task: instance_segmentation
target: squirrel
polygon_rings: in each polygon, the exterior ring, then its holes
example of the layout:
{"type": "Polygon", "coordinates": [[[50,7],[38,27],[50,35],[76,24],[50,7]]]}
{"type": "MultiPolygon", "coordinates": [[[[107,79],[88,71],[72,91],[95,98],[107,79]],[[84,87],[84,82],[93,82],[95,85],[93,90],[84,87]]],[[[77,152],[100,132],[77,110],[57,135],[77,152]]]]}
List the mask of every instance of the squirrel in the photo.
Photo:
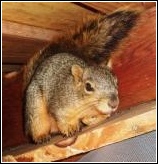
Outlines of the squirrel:
{"type": "Polygon", "coordinates": [[[100,121],[105,119],[118,109],[119,102],[117,78],[110,67],[111,57],[114,51],[117,51],[123,39],[126,38],[131,30],[136,24],[140,14],[137,10],[131,10],[128,9],[124,10],[116,11],[108,15],[103,14],[89,20],[82,25],[74,33],[62,37],[42,50],[31,58],[25,67],[24,78],[24,97],[25,119],[25,133],[32,138],[33,142],[37,143],[41,143],[48,140],[53,136],[51,134],[60,133],[64,136],[69,137],[75,136],[76,132],[80,131],[83,125],[89,125],[98,123],[100,121]]]}

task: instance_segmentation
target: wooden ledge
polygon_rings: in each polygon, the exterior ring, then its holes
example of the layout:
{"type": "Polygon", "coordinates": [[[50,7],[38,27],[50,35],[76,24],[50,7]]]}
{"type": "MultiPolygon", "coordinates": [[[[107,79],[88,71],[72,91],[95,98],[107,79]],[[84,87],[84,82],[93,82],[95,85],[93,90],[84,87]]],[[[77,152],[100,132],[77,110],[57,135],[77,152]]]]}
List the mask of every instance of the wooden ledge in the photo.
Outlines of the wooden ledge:
{"type": "Polygon", "coordinates": [[[34,161],[38,162],[45,161],[53,161],[58,160],[89,151],[107,145],[114,143],[145,133],[156,129],[156,101],[151,101],[131,108],[121,113],[115,115],[101,123],[96,126],[88,127],[83,130],[80,134],[76,142],[72,145],[65,148],[59,148],[53,144],[58,141],[64,139],[60,136],[57,136],[48,143],[40,145],[28,144],[13,148],[9,150],[3,151],[3,161],[15,160],[16,161],[34,161]]]}

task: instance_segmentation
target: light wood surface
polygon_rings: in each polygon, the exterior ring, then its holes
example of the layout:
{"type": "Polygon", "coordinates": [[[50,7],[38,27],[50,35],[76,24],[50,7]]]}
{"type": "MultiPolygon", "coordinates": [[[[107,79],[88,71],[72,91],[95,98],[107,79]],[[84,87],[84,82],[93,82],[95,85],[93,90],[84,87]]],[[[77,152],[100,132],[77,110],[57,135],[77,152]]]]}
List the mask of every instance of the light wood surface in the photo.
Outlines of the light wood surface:
{"type": "Polygon", "coordinates": [[[22,24],[25,24],[37,27],[41,27],[45,29],[50,29],[60,31],[65,31],[65,29],[71,28],[75,26],[80,22],[81,22],[84,16],[87,15],[92,14],[92,12],[84,9],[72,3],[68,2],[3,2],[2,5],[2,19],[8,21],[14,22],[22,24]]]}
{"type": "Polygon", "coordinates": [[[116,10],[120,8],[126,8],[126,7],[130,8],[134,9],[132,8],[137,8],[146,9],[156,6],[156,3],[154,2],[111,2],[113,3],[109,2],[82,2],[83,5],[93,8],[96,10],[100,11],[98,12],[106,13],[108,14],[110,12],[116,10]]]}
{"type": "MultiPolygon", "coordinates": [[[[92,12],[72,3],[68,2],[2,2],[2,31],[3,37],[2,41],[3,47],[3,54],[2,58],[3,60],[3,64],[19,64],[19,66],[24,63],[33,55],[40,50],[51,41],[53,41],[65,32],[75,28],[79,24],[82,22],[84,17],[93,15],[93,12],[92,12]]],[[[13,66],[11,71],[16,71],[13,66]]]]}
{"type": "Polygon", "coordinates": [[[29,39],[34,39],[44,41],[48,41],[48,42],[52,41],[58,37],[59,37],[60,34],[63,34],[56,31],[52,30],[39,27],[32,26],[24,24],[17,23],[3,20],[2,23],[2,29],[3,35],[10,35],[16,37],[24,37],[26,39],[31,40],[29,39]]]}
{"type": "MultiPolygon", "coordinates": [[[[52,161],[61,159],[66,158],[70,156],[96,149],[97,148],[114,143],[145,133],[156,129],[156,105],[155,101],[151,101],[151,102],[146,103],[130,108],[130,110],[125,113],[124,113],[118,117],[115,117],[106,121],[95,127],[87,128],[85,132],[80,134],[77,140],[73,145],[63,148],[57,147],[53,144],[48,143],[48,146],[38,146],[32,145],[26,147],[26,146],[16,149],[15,150],[6,152],[10,155],[17,154],[13,156],[12,156],[15,160],[20,161],[24,161],[30,159],[29,161],[34,161],[38,162],[47,161],[52,161]],[[33,149],[30,148],[32,147],[33,149]]],[[[6,154],[2,160],[6,161],[8,157],[6,154]]],[[[56,142],[54,139],[53,143],[56,142]]]]}

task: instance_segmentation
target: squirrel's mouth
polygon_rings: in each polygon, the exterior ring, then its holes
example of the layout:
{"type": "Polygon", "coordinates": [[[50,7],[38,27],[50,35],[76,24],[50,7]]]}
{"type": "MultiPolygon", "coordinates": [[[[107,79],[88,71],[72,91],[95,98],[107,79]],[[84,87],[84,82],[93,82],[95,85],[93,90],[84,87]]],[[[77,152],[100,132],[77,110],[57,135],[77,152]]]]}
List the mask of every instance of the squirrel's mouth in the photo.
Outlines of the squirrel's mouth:
{"type": "Polygon", "coordinates": [[[110,104],[106,101],[103,101],[99,102],[96,106],[96,110],[97,110],[102,114],[104,114],[109,115],[117,110],[119,102],[112,104],[110,104]]]}

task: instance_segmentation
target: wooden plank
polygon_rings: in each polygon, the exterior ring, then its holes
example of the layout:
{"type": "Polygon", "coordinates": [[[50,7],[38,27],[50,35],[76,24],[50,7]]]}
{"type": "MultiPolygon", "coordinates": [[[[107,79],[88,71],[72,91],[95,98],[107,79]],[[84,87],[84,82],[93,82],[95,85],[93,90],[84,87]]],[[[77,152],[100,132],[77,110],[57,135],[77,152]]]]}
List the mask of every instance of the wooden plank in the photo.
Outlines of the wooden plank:
{"type": "Polygon", "coordinates": [[[3,64],[2,67],[2,72],[7,72],[18,71],[16,72],[20,71],[23,66],[24,65],[17,65],[13,64],[11,65],[7,64],[3,64]]]}
{"type": "MultiPolygon", "coordinates": [[[[86,127],[80,132],[76,135],[81,135],[87,132],[93,131],[93,130],[101,128],[107,126],[112,125],[120,121],[122,121],[126,119],[129,119],[136,116],[141,115],[152,110],[156,108],[156,104],[155,101],[149,101],[151,102],[144,103],[134,107],[129,108],[131,109],[126,109],[126,111],[116,113],[111,117],[97,124],[86,127]]],[[[53,144],[55,144],[57,142],[64,140],[64,139],[61,135],[57,135],[53,137],[49,142],[37,145],[29,143],[27,144],[21,145],[17,147],[11,148],[10,149],[3,152],[4,155],[8,154],[17,155],[31,151],[39,148],[53,144]]]]}
{"type": "Polygon", "coordinates": [[[3,33],[2,42],[3,48],[2,50],[3,54],[2,59],[5,66],[3,66],[3,72],[10,71],[18,71],[17,67],[18,68],[20,68],[21,64],[24,64],[30,57],[48,44],[49,44],[49,42],[53,40],[53,41],[61,35],[61,33],[52,30],[39,28],[37,27],[30,26],[16,23],[13,22],[3,21],[3,25],[2,23],[3,28],[2,35],[3,33]],[[9,64],[10,66],[9,67],[5,64],[9,64]],[[12,67],[11,65],[12,63],[13,65],[12,67]]]}
{"type": "Polygon", "coordinates": [[[146,11],[143,16],[141,20],[142,21],[138,27],[132,32],[130,37],[131,37],[128,41],[127,46],[123,47],[122,48],[122,52],[120,55],[116,52],[114,60],[114,71],[116,74],[118,78],[119,84],[120,101],[120,105],[119,107],[123,109],[124,108],[131,106],[140,102],[144,102],[156,98],[156,9],[155,7],[146,11]]]}
{"type": "Polygon", "coordinates": [[[29,25],[37,27],[42,27],[42,28],[55,30],[62,31],[73,28],[82,21],[84,16],[93,14],[92,13],[92,12],[82,8],[72,3],[66,2],[2,2],[2,19],[7,21],[16,22],[16,23],[29,25]]]}
{"type": "Polygon", "coordinates": [[[9,79],[4,77],[3,75],[2,86],[2,142],[3,148],[12,146],[16,146],[20,144],[25,143],[27,142],[27,138],[24,136],[23,129],[23,117],[22,98],[22,76],[17,76],[19,77],[9,79]]]}
{"type": "Polygon", "coordinates": [[[81,2],[81,4],[85,5],[85,6],[93,8],[98,11],[102,13],[109,13],[120,8],[126,7],[133,8],[138,8],[138,7],[143,9],[147,9],[152,7],[157,5],[156,4],[155,2],[81,2]]]}
{"type": "Polygon", "coordinates": [[[146,9],[149,9],[156,6],[156,2],[141,2],[143,7],[146,9]]]}
{"type": "Polygon", "coordinates": [[[46,29],[38,27],[31,26],[23,24],[15,23],[16,22],[4,21],[3,19],[2,24],[2,34],[7,35],[9,35],[17,37],[24,37],[29,39],[33,39],[45,41],[49,42],[55,39],[60,36],[61,33],[57,31],[46,29]]]}
{"type": "Polygon", "coordinates": [[[2,61],[4,63],[9,64],[13,63],[20,64],[26,63],[27,60],[34,54],[40,50],[48,44],[48,42],[47,41],[43,41],[35,39],[30,39],[23,37],[18,37],[10,35],[3,35],[2,38],[2,54],[3,52],[2,61]]]}
{"type": "MultiPolygon", "coordinates": [[[[156,105],[155,101],[152,101],[152,102],[141,104],[135,107],[132,107],[132,109],[121,116],[110,119],[101,124],[94,129],[94,128],[90,130],[88,127],[87,132],[80,135],[75,143],[69,147],[64,148],[60,148],[53,145],[54,144],[49,144],[49,146],[40,147],[40,148],[32,151],[16,155],[13,158],[18,161],[24,161],[26,157],[26,159],[31,159],[31,161],[37,161],[35,162],[46,161],[52,161],[68,157],[72,155],[79,154],[79,153],[88,151],[107,145],[117,142],[121,141],[124,139],[130,138],[156,129],[156,105]]],[[[15,152],[17,151],[15,149],[13,153],[10,150],[10,155],[15,152]]],[[[7,159],[7,155],[3,159],[3,160],[7,159]]]]}

